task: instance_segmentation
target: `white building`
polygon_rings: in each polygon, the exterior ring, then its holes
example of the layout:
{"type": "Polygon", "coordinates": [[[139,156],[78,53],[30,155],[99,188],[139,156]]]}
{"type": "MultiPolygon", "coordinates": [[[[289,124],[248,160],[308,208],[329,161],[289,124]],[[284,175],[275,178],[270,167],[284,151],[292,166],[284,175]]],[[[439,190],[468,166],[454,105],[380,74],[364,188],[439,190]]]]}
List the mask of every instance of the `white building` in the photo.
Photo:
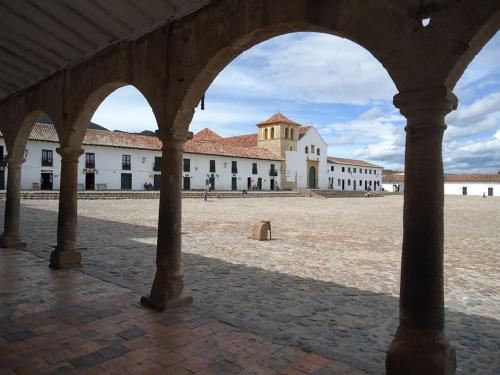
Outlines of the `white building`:
{"type": "MultiPolygon", "coordinates": [[[[278,113],[267,120],[258,124],[258,133],[224,138],[208,129],[204,129],[194,135],[193,139],[186,142],[184,147],[182,187],[186,190],[212,188],[216,190],[240,190],[247,189],[266,190],[306,188],[348,190],[379,190],[382,167],[358,160],[331,158],[326,157],[327,145],[314,126],[303,126],[278,113]],[[336,184],[331,181],[344,181],[336,184]]],[[[83,143],[84,153],[79,160],[78,184],[81,190],[143,190],[148,186],[159,189],[161,167],[161,141],[154,136],[96,129],[91,126],[87,131],[83,143]]],[[[61,158],[56,150],[59,145],[57,132],[52,124],[37,123],[34,128],[27,143],[22,171],[21,188],[25,190],[50,190],[59,188],[60,178],[59,174],[61,158]]],[[[0,190],[5,188],[6,168],[0,167],[0,190]]],[[[3,161],[5,147],[4,140],[0,137],[0,153],[3,161]]]]}
{"type": "MultiPolygon", "coordinates": [[[[448,174],[444,176],[444,194],[449,195],[497,196],[500,196],[500,174],[448,174]]],[[[404,174],[396,174],[392,175],[383,175],[383,189],[390,192],[404,192],[404,174]]]]}
{"type": "Polygon", "coordinates": [[[328,165],[328,181],[329,187],[335,190],[347,190],[352,191],[356,190],[369,191],[380,191],[381,189],[383,167],[360,160],[332,157],[328,157],[327,161],[328,165]]]}

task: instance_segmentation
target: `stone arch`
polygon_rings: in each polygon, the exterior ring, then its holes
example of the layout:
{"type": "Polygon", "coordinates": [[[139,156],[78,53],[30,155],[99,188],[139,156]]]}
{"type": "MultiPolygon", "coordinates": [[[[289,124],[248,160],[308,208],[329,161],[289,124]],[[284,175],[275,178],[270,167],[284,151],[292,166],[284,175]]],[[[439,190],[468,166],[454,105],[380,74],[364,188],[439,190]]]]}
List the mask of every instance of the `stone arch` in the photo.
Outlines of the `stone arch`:
{"type": "Polygon", "coordinates": [[[285,129],[285,137],[284,135],[285,139],[288,139],[289,135],[289,129],[287,126],[285,129]]]}
{"type": "Polygon", "coordinates": [[[173,103],[169,109],[168,122],[176,127],[188,127],[194,113],[195,108],[210,85],[223,68],[243,52],[260,43],[274,37],[295,32],[319,32],[345,38],[368,50],[385,68],[398,87],[397,83],[392,75],[392,67],[397,52],[404,43],[406,36],[411,34],[420,21],[405,12],[395,4],[380,5],[372,2],[371,6],[360,5],[356,2],[312,2],[305,0],[284,1],[280,0],[269,2],[261,0],[227,0],[209,5],[190,19],[190,30],[202,30],[214,24],[218,25],[216,33],[190,33],[187,37],[182,24],[174,29],[173,60],[183,62],[172,67],[169,73],[169,92],[173,93],[173,103]],[[357,15],[355,22],[351,19],[353,14],[357,15]]]}
{"type": "Polygon", "coordinates": [[[264,131],[264,139],[268,139],[268,130],[267,127],[264,131]]]}
{"type": "Polygon", "coordinates": [[[270,138],[273,139],[275,138],[275,131],[274,127],[272,127],[270,133],[270,138]]]}
{"type": "MultiPolygon", "coordinates": [[[[473,32],[470,35],[470,40],[468,43],[468,48],[456,57],[452,67],[447,77],[446,78],[445,85],[451,89],[453,89],[464,73],[466,69],[475,57],[492,38],[493,38],[500,28],[500,8],[491,14],[486,23],[482,24],[475,28],[471,27],[468,30],[473,32]]],[[[485,12],[489,10],[484,9],[485,12]]]]}
{"type": "Polygon", "coordinates": [[[79,111],[76,115],[76,118],[72,121],[70,130],[61,143],[68,147],[75,148],[80,148],[91,119],[98,108],[107,97],[120,88],[127,86],[132,86],[139,91],[144,98],[150,103],[148,99],[136,85],[120,81],[113,81],[105,84],[95,90],[86,98],[81,106],[79,111]]]}
{"type": "MultiPolygon", "coordinates": [[[[34,127],[38,120],[41,116],[46,115],[52,118],[48,113],[42,110],[34,110],[25,116],[21,121],[20,126],[13,128],[17,130],[15,133],[5,133],[4,138],[9,158],[12,158],[16,160],[22,160],[24,157],[24,153],[27,145],[28,139],[34,127]]],[[[56,130],[57,133],[57,127],[56,130]]]]}

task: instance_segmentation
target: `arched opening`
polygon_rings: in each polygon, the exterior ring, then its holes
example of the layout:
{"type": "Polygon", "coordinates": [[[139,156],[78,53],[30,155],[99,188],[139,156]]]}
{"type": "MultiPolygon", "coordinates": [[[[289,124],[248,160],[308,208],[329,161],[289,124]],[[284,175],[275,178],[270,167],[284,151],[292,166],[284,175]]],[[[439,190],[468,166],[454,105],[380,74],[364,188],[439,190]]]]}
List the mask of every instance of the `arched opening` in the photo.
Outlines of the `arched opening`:
{"type": "Polygon", "coordinates": [[[275,132],[274,127],[272,128],[271,129],[270,135],[271,134],[270,138],[273,139],[274,139],[275,135],[275,132]]]}
{"type": "Polygon", "coordinates": [[[313,166],[312,165],[309,169],[308,180],[308,186],[310,189],[314,189],[317,187],[316,182],[316,168],[313,166]]]}
{"type": "Polygon", "coordinates": [[[264,139],[268,139],[268,131],[267,127],[264,131],[264,135],[265,133],[264,138],[264,139]]]}
{"type": "MultiPolygon", "coordinates": [[[[377,127],[387,127],[388,133],[400,127],[398,136],[404,134],[402,121],[396,126],[392,120],[385,120],[387,113],[395,114],[391,100],[396,90],[387,73],[379,63],[367,52],[363,52],[363,69],[358,71],[355,67],[360,67],[356,50],[363,50],[357,46],[347,42],[352,48],[348,49],[349,63],[342,63],[340,56],[335,62],[328,60],[329,53],[321,54],[320,58],[314,57],[323,41],[338,39],[329,35],[301,33],[296,35],[291,34],[275,38],[254,47],[256,51],[253,57],[251,49],[243,53],[224,69],[205,93],[205,111],[195,111],[191,129],[195,132],[211,122],[212,128],[221,138],[238,139],[240,145],[249,136],[258,131],[255,125],[261,123],[270,129],[270,138],[273,138],[271,127],[284,130],[274,134],[274,139],[283,137],[283,148],[276,147],[274,152],[283,152],[286,171],[279,175],[279,183],[282,190],[288,181],[300,181],[300,189],[326,189],[334,183],[337,191],[337,174],[342,172],[330,170],[326,164],[326,157],[330,142],[320,139],[327,136],[335,142],[330,150],[353,151],[354,147],[347,145],[361,138],[364,144],[374,140],[383,141],[377,133],[377,127]],[[334,121],[330,114],[338,110],[344,114],[347,108],[356,109],[357,115],[349,121],[344,119],[334,121]],[[324,59],[328,69],[309,74],[312,61],[316,63],[324,59]],[[259,101],[256,88],[261,88],[262,83],[255,77],[261,77],[266,84],[265,93],[259,101]],[[259,64],[270,64],[272,68],[266,67],[266,72],[274,72],[276,77],[265,76],[258,68],[259,64]],[[240,86],[235,86],[234,81],[224,82],[224,77],[245,77],[240,86]],[[295,126],[286,122],[274,125],[273,121],[285,121],[282,115],[300,124],[295,126]],[[313,82],[315,89],[304,88],[303,82],[313,82]],[[324,124],[315,118],[316,112],[324,116],[324,124]],[[297,69],[291,74],[287,67],[295,65],[297,69]],[[301,169],[298,173],[293,166],[299,164],[301,169]],[[272,115],[270,123],[262,121],[272,115]],[[313,123],[309,131],[305,124],[313,123]],[[280,47],[279,39],[286,40],[280,47]],[[264,115],[262,108],[269,108],[264,115]],[[329,134],[338,135],[334,140],[329,134]],[[274,57],[265,58],[266,53],[274,57]],[[288,153],[294,154],[286,160],[288,153]],[[293,78],[298,77],[296,86],[293,78]],[[298,41],[305,44],[294,45],[298,41]],[[329,75],[339,73],[334,78],[329,75]],[[275,89],[269,88],[272,83],[275,89]],[[339,87],[332,91],[333,86],[339,87]]],[[[253,204],[255,211],[245,206],[232,207],[228,204],[199,206],[196,217],[210,216],[214,231],[208,234],[213,241],[219,243],[224,236],[223,232],[217,230],[228,226],[230,222],[258,220],[259,216],[265,215],[276,221],[285,219],[293,221],[293,227],[299,237],[305,227],[312,231],[321,230],[322,235],[329,236],[328,229],[319,223],[324,219],[332,220],[334,200],[324,200],[320,206],[310,206],[308,202],[301,206],[297,203],[279,204],[269,201],[262,204],[253,204]],[[301,224],[293,218],[301,216],[311,218],[311,226],[302,219],[301,224]]],[[[366,223],[363,213],[367,212],[363,205],[357,206],[347,214],[336,217],[336,222],[348,232],[348,236],[362,237],[367,247],[371,246],[371,239],[359,234],[359,223],[366,223]]],[[[216,264],[228,272],[238,274],[248,285],[265,286],[233,265],[234,259],[228,260],[228,248],[221,244],[216,251],[216,257],[232,264],[228,265],[216,264]]],[[[239,293],[244,293],[249,303],[249,310],[238,314],[251,321],[252,310],[279,324],[273,314],[261,311],[261,306],[246,288],[237,288],[239,293]]],[[[225,292],[211,298],[196,292],[194,298],[204,305],[209,304],[211,309],[229,302],[232,288],[228,286],[225,292]],[[215,297],[220,303],[213,302],[215,297]]],[[[244,168],[238,169],[237,182],[245,187],[247,179],[256,179],[257,174],[241,175],[241,183],[238,179],[244,168]]],[[[193,244],[191,248],[198,255],[210,258],[215,255],[193,244]]],[[[396,245],[388,257],[396,262],[400,259],[400,249],[396,245]]],[[[336,245],[325,245],[325,254],[345,246],[340,240],[336,245]]],[[[345,190],[354,190],[353,179],[345,173],[345,190]]],[[[273,274],[273,270],[258,262],[251,262],[255,267],[262,268],[264,273],[273,274]]],[[[321,47],[322,51],[341,50],[344,46],[329,45],[321,47]]],[[[244,245],[238,245],[245,257],[252,257],[252,251],[244,245]]],[[[296,300],[292,304],[300,307],[306,320],[305,302],[296,300]]],[[[226,309],[224,317],[235,322],[236,316],[226,309]]],[[[374,175],[368,175],[361,178],[363,183],[376,180],[374,175]]],[[[268,284],[266,294],[278,293],[279,288],[275,289],[268,284]]],[[[365,287],[370,289],[373,281],[365,280],[365,287]]],[[[207,82],[196,82],[196,88],[203,87],[207,82]]],[[[396,229],[402,222],[394,219],[393,224],[396,229]]],[[[387,280],[378,279],[377,285],[385,284],[387,280]]],[[[405,150],[399,149],[401,162],[405,150]]],[[[266,183],[268,176],[262,176],[262,184],[266,183]]],[[[355,192],[362,197],[362,188],[355,192]]],[[[215,184],[222,185],[221,176],[215,184]]],[[[349,266],[341,271],[347,275],[349,266]]],[[[307,265],[303,265],[309,272],[314,273],[307,265]]],[[[353,153],[345,157],[356,158],[353,153]]],[[[393,280],[398,280],[397,270],[393,280]]],[[[264,297],[259,293],[267,302],[270,297],[264,297]]],[[[395,211],[399,216],[400,212],[396,207],[395,211]]],[[[358,188],[359,178],[355,180],[358,188]]],[[[281,327],[286,330],[295,328],[281,327]]],[[[395,281],[394,288],[399,287],[395,281]]],[[[373,200],[364,203],[372,204],[373,200]]],[[[253,324],[256,330],[259,325],[253,324]]],[[[330,329],[323,326],[326,332],[330,329]]],[[[382,354],[379,362],[383,362],[382,354]]]]}

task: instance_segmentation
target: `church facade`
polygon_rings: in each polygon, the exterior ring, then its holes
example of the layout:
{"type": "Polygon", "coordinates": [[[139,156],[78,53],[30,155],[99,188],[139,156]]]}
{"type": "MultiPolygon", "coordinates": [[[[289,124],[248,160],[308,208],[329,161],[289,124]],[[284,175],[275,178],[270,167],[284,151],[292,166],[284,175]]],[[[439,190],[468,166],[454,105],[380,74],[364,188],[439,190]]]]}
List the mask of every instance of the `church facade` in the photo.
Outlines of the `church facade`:
{"type": "MultiPolygon", "coordinates": [[[[277,113],[257,125],[257,133],[228,137],[223,137],[206,128],[197,133],[184,144],[182,186],[184,190],[198,190],[202,189],[223,190],[334,189],[339,190],[380,190],[382,167],[358,160],[327,157],[327,145],[314,126],[304,126],[289,119],[281,113],[277,113]],[[362,165],[367,168],[364,179],[357,175],[363,172],[362,165]]],[[[78,186],[80,190],[132,190],[159,189],[161,166],[161,142],[154,136],[88,128],[83,142],[84,152],[79,160],[78,186]]],[[[22,171],[21,188],[25,190],[58,190],[60,181],[60,157],[56,150],[59,145],[57,133],[52,124],[38,123],[34,127],[27,143],[22,171]]],[[[6,170],[4,162],[0,169],[0,189],[5,189],[6,170]]],[[[4,140],[0,138],[0,160],[6,160],[4,140]]]]}

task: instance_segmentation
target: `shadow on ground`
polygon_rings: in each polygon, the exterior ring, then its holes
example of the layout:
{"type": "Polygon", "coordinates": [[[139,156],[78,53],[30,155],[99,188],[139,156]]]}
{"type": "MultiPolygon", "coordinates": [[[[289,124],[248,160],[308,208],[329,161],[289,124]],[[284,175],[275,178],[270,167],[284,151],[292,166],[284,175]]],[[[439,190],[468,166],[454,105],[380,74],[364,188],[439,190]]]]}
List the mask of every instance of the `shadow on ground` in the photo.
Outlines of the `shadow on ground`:
{"type": "MultiPolygon", "coordinates": [[[[375,374],[383,372],[386,351],[397,326],[398,298],[324,281],[303,278],[239,264],[234,264],[189,253],[189,248],[183,256],[186,291],[196,299],[192,309],[202,309],[207,315],[254,333],[269,337],[281,344],[293,345],[325,355],[375,374]]],[[[83,256],[82,272],[143,293],[147,293],[154,274],[154,262],[155,246],[145,244],[138,239],[156,237],[156,228],[80,216],[78,222],[83,256]]],[[[457,374],[498,374],[500,370],[498,355],[500,331],[499,321],[488,317],[465,314],[447,309],[446,314],[448,336],[457,350],[458,362],[457,374]]],[[[30,251],[47,260],[56,237],[57,212],[22,206],[23,230],[30,251]]],[[[185,228],[185,235],[189,237],[189,228],[185,228]]]]}

